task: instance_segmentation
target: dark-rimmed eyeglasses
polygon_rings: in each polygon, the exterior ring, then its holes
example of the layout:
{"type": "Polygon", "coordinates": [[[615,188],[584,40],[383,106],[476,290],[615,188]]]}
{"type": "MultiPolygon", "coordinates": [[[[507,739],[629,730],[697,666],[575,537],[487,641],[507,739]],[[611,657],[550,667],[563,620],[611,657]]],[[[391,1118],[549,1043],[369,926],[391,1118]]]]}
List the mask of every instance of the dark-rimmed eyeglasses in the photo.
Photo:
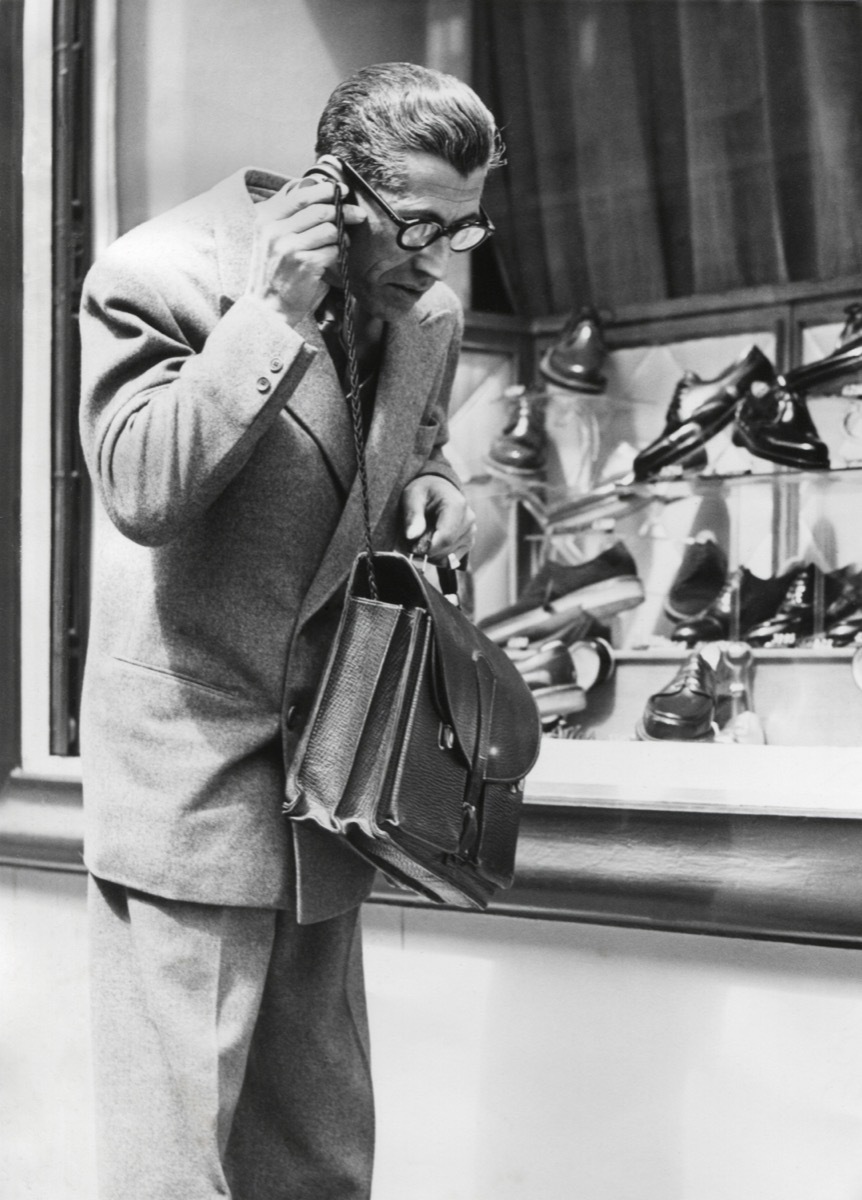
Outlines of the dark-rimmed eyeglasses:
{"type": "Polygon", "coordinates": [[[467,252],[475,249],[493,235],[495,228],[483,208],[479,207],[480,218],[469,217],[449,225],[443,225],[436,221],[421,217],[405,218],[400,217],[369,183],[349,164],[342,160],[342,166],[348,178],[363,189],[379,206],[398,229],[396,240],[399,247],[405,250],[421,250],[443,237],[448,237],[453,252],[467,252]]]}

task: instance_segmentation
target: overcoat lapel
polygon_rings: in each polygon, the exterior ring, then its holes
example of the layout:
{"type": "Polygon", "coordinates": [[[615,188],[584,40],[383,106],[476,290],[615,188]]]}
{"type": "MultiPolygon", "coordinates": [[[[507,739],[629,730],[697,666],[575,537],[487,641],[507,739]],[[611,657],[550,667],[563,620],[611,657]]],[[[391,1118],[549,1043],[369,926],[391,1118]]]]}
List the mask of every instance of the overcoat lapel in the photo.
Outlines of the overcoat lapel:
{"type": "MultiPolygon", "coordinates": [[[[299,611],[299,626],[341,585],[364,541],[361,490],[356,472],[352,429],[347,402],[316,321],[309,316],[296,329],[318,352],[298,391],[288,404],[289,411],[311,433],[348,495],[343,513],[299,611]]],[[[395,325],[388,325],[375,400],[374,414],[366,448],[372,530],[380,518],[414,443],[415,433],[439,367],[437,342],[431,330],[435,317],[412,312],[395,325]]],[[[240,171],[213,189],[212,195],[219,212],[215,225],[224,313],[245,290],[254,237],[253,202],[247,190],[250,175],[259,190],[275,192],[287,182],[283,177],[249,169],[240,171]]]]}
{"type": "MultiPolygon", "coordinates": [[[[416,431],[429,396],[420,381],[430,382],[436,375],[435,339],[427,335],[430,323],[411,315],[396,325],[388,325],[371,427],[366,448],[372,531],[382,514],[414,443],[416,431]]],[[[362,500],[359,479],[356,475],[342,516],[301,607],[298,621],[300,625],[331,596],[344,580],[356,555],[364,546],[362,500]]]]}

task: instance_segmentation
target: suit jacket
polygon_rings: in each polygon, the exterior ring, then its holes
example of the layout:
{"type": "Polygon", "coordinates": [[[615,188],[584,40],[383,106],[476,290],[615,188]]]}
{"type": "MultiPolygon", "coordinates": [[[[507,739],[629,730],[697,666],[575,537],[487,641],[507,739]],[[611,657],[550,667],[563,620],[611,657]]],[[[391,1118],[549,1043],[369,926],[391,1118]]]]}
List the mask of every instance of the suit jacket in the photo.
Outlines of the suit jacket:
{"type": "MultiPolygon", "coordinates": [[[[323,920],[363,901],[374,877],[370,867],[325,831],[291,825],[282,815],[285,764],[297,744],[337,621],[345,578],[362,541],[361,507],[347,403],[316,323],[311,317],[294,328],[245,293],[253,235],[253,197],[281,187],[284,179],[249,169],[123,236],[100,257],[87,277],[81,312],[83,379],[80,435],[99,502],[95,525],[93,610],[82,709],[86,863],[97,876],[169,898],[228,905],[291,906],[295,899],[300,922],[323,920]]],[[[374,544],[384,549],[400,542],[400,495],[408,481],[429,471],[456,480],[441,452],[462,324],[460,305],[448,288],[437,283],[403,320],[387,328],[367,452],[374,544]]]]}

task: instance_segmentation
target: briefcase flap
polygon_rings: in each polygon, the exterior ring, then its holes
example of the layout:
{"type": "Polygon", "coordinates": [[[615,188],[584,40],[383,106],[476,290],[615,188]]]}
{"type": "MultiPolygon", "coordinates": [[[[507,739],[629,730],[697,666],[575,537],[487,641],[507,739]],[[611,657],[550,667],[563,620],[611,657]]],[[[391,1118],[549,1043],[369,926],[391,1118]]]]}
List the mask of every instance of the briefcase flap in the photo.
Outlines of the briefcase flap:
{"type": "MultiPolygon", "coordinates": [[[[426,607],[434,627],[434,692],[442,720],[451,727],[466,764],[472,764],[480,731],[480,694],[488,695],[486,685],[480,693],[478,674],[481,658],[495,679],[485,778],[490,782],[514,782],[525,777],[537,760],[541,738],[541,722],[533,695],[504,651],[492,642],[416,568],[413,561],[397,553],[374,554],[375,571],[382,602],[426,607]]],[[[355,571],[351,586],[355,592],[366,569],[355,571]]]]}

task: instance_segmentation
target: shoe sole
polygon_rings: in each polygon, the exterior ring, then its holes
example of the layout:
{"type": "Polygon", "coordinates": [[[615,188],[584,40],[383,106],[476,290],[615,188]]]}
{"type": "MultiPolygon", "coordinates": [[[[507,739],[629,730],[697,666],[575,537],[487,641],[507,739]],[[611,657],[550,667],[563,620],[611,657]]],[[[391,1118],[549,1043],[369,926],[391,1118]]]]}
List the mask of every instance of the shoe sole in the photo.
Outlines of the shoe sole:
{"type": "Polygon", "coordinates": [[[692,737],[676,736],[656,736],[647,732],[642,718],[636,724],[635,731],[637,739],[642,741],[659,742],[667,742],[671,741],[691,743],[710,743],[715,740],[716,732],[714,724],[707,733],[692,737]]]}
{"type": "Polygon", "coordinates": [[[493,642],[502,644],[513,638],[526,635],[537,636],[547,635],[567,624],[575,610],[587,611],[600,621],[642,603],[645,597],[643,585],[637,577],[619,576],[590,585],[552,601],[548,606],[537,606],[495,625],[482,626],[482,632],[493,642]]]}

